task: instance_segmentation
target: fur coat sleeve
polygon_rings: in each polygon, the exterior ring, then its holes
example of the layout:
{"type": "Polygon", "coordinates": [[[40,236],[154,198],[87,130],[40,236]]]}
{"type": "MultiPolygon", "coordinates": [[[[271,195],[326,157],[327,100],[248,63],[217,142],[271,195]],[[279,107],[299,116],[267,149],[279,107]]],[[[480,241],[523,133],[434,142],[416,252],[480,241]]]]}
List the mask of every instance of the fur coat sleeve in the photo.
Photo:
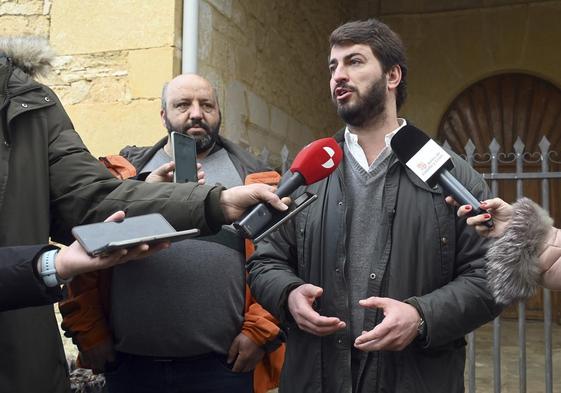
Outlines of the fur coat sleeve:
{"type": "Polygon", "coordinates": [[[512,220],[502,237],[497,240],[488,250],[487,257],[488,280],[497,302],[504,304],[509,304],[517,300],[522,300],[532,296],[540,285],[550,289],[561,289],[561,231],[552,226],[553,221],[546,211],[528,198],[523,198],[513,204],[513,213],[512,220]]]}

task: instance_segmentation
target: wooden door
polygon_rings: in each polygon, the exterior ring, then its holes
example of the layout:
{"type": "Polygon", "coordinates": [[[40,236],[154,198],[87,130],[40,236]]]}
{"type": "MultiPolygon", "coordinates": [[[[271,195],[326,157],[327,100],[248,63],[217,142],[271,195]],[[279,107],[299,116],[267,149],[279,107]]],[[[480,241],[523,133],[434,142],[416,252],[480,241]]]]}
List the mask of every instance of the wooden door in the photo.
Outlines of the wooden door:
{"type": "MultiPolygon", "coordinates": [[[[525,144],[524,172],[541,172],[539,143],[545,135],[551,144],[550,171],[561,171],[560,161],[561,143],[561,90],[550,82],[531,75],[520,73],[508,73],[493,76],[479,81],[465,89],[451,104],[441,120],[437,137],[440,142],[447,141],[455,152],[465,156],[465,147],[470,139],[475,146],[477,164],[473,165],[480,173],[491,173],[489,147],[494,138],[501,147],[499,157],[502,162],[499,166],[499,172],[515,172],[514,155],[514,144],[518,137],[525,144]]],[[[557,227],[561,222],[561,181],[552,179],[549,183],[549,200],[550,212],[557,227]]],[[[526,314],[528,319],[543,319],[543,295],[541,291],[527,301],[526,314]]],[[[539,203],[543,203],[540,180],[524,180],[522,193],[539,203]]],[[[498,196],[509,202],[516,201],[516,181],[505,180],[498,183],[498,196]]],[[[552,294],[553,318],[561,323],[561,292],[552,294]]],[[[517,317],[517,306],[513,305],[504,311],[503,317],[517,317]]]]}

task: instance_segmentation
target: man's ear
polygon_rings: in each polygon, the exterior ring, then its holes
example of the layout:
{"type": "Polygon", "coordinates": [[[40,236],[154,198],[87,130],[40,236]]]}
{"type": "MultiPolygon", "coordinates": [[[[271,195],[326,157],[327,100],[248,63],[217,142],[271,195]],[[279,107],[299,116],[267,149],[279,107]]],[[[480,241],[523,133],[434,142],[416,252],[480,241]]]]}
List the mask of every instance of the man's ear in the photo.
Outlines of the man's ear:
{"type": "Polygon", "coordinates": [[[392,66],[390,70],[386,73],[388,90],[395,90],[399,85],[401,81],[402,75],[401,69],[399,65],[395,64],[397,65],[392,66]]]}
{"type": "Polygon", "coordinates": [[[166,120],[165,121],[166,113],[164,109],[161,109],[160,111],[160,115],[163,127],[167,129],[166,120]]]}

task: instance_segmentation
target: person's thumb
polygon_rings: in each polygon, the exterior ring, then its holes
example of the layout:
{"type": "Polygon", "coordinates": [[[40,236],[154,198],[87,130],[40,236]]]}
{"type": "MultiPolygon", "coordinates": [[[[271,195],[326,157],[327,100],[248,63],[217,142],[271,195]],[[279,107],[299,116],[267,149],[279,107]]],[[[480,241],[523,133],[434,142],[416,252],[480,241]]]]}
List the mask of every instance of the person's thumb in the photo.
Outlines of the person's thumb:
{"type": "Polygon", "coordinates": [[[384,308],[387,304],[386,298],[378,297],[370,297],[366,299],[359,300],[359,305],[363,307],[370,308],[384,308]]]}
{"type": "Polygon", "coordinates": [[[316,286],[312,284],[304,284],[303,289],[303,293],[308,297],[313,298],[317,298],[321,296],[324,290],[320,287],[316,286]]]}

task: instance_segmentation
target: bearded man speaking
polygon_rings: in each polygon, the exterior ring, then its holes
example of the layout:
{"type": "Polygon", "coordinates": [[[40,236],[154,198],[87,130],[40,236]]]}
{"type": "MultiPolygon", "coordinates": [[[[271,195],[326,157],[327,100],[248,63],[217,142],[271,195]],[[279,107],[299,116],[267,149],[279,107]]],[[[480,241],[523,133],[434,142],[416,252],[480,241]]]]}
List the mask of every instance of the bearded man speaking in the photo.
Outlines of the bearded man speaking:
{"type": "MultiPolygon", "coordinates": [[[[256,300],[289,327],[286,357],[280,384],[280,393],[367,393],[457,393],[464,392],[465,334],[494,318],[499,311],[487,286],[484,264],[485,243],[444,201],[442,190],[430,188],[397,159],[390,146],[391,139],[405,127],[413,127],[397,115],[406,97],[407,64],[403,44],[395,32],[377,19],[345,23],[331,33],[329,63],[331,95],[338,114],[347,126],[335,135],[344,151],[344,160],[329,177],[307,187],[308,191],[318,195],[319,200],[261,243],[249,263],[249,283],[256,300]]],[[[455,168],[455,175],[479,199],[487,198],[488,190],[482,178],[459,157],[450,152],[455,168]]]]}

